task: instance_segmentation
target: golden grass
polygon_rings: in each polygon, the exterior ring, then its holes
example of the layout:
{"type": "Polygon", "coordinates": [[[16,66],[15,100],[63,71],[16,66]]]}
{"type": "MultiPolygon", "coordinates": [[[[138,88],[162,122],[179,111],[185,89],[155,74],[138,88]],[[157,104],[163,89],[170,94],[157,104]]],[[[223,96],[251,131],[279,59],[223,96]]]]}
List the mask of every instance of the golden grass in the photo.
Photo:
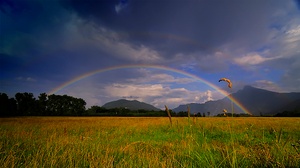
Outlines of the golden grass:
{"type": "Polygon", "coordinates": [[[0,164],[4,167],[197,167],[201,166],[226,167],[299,167],[300,159],[298,143],[300,139],[300,118],[295,118],[217,118],[213,117],[197,118],[192,126],[188,124],[188,118],[173,118],[174,126],[170,128],[168,118],[164,117],[75,117],[26,117],[22,118],[0,118],[0,164]]]}

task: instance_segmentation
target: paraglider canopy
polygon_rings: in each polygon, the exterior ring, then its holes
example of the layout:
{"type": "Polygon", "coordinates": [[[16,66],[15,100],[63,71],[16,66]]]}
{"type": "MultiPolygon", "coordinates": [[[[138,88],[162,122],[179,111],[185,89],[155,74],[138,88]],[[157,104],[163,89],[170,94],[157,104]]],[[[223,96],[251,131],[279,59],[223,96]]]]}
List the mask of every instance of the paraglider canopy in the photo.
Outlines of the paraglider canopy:
{"type": "Polygon", "coordinates": [[[219,82],[224,81],[228,83],[228,87],[231,88],[232,88],[232,84],[230,80],[226,78],[221,78],[219,81],[219,82]]]}

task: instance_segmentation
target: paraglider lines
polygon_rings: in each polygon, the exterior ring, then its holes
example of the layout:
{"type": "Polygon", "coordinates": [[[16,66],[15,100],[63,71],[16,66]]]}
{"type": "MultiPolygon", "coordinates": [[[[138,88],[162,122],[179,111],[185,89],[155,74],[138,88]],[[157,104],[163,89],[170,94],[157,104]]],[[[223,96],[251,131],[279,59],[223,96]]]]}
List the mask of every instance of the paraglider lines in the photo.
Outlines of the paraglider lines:
{"type": "MultiPolygon", "coordinates": [[[[232,82],[228,79],[226,78],[222,78],[218,80],[220,81],[218,82],[224,81],[228,83],[228,85],[226,85],[230,88],[231,92],[231,95],[228,96],[231,96],[233,98],[232,86],[232,82]]],[[[233,116],[234,111],[233,102],[231,98],[231,102],[232,114],[232,118],[233,116]]]]}

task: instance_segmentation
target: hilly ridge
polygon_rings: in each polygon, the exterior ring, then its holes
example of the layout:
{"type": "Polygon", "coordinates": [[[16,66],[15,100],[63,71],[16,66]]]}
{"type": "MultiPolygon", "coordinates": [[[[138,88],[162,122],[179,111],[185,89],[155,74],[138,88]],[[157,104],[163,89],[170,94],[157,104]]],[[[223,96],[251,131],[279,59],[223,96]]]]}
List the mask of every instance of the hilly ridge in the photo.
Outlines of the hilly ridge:
{"type": "Polygon", "coordinates": [[[138,100],[132,100],[120,99],[115,101],[109,102],[101,106],[107,109],[118,108],[126,108],[130,110],[139,110],[143,109],[144,110],[155,111],[159,111],[161,110],[149,104],[142,102],[136,101],[138,100]]]}
{"type": "MultiPolygon", "coordinates": [[[[275,114],[280,112],[290,107],[289,104],[300,100],[300,93],[279,93],[265,90],[256,88],[251,86],[246,86],[241,90],[231,95],[245,108],[253,115],[275,114]]],[[[231,106],[231,100],[226,97],[219,100],[213,101],[209,101],[201,104],[195,103],[188,104],[184,105],[180,105],[176,108],[173,109],[174,112],[187,111],[187,105],[189,105],[192,113],[199,113],[197,112],[204,113],[209,112],[213,115],[221,114],[223,109],[227,109],[228,113],[232,111],[231,106]]],[[[246,113],[241,108],[234,104],[234,113],[246,113]]],[[[294,104],[295,108],[299,108],[300,107],[294,104]]]]}
{"type": "MultiPolygon", "coordinates": [[[[240,103],[233,103],[233,112],[237,114],[238,113],[246,113],[257,116],[262,115],[274,115],[281,112],[286,111],[300,110],[300,92],[283,93],[279,93],[262,89],[257,88],[250,86],[245,86],[244,88],[230,95],[240,103]]],[[[223,109],[226,109],[228,113],[232,113],[232,103],[228,96],[224,98],[219,100],[210,101],[203,103],[192,103],[181,105],[171,110],[177,113],[183,111],[187,111],[187,105],[189,105],[191,114],[197,113],[201,113],[201,114],[209,112],[211,116],[213,116],[222,113],[223,109]]],[[[131,110],[142,110],[140,109],[151,111],[160,111],[161,109],[155,107],[149,104],[135,100],[120,99],[115,101],[109,102],[101,106],[107,109],[120,108],[125,108],[131,110]]]]}

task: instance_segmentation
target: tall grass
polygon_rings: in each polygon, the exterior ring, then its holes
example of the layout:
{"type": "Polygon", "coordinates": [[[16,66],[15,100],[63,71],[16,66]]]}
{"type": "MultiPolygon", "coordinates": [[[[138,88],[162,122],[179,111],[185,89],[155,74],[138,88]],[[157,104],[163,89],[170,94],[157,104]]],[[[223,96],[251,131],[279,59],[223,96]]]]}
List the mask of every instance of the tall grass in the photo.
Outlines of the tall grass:
{"type": "Polygon", "coordinates": [[[10,118],[0,119],[0,166],[5,167],[300,167],[300,158],[298,142],[300,138],[300,118],[216,118],[212,117],[198,118],[192,126],[188,124],[188,118],[172,118],[176,124],[170,128],[168,118],[131,118],[105,117],[101,118],[75,117],[66,118],[62,117],[30,117],[26,118],[10,118]]]}
{"type": "Polygon", "coordinates": [[[172,118],[169,110],[167,106],[168,105],[165,105],[165,109],[168,115],[169,120],[170,122],[171,127],[172,125],[172,118]]]}

